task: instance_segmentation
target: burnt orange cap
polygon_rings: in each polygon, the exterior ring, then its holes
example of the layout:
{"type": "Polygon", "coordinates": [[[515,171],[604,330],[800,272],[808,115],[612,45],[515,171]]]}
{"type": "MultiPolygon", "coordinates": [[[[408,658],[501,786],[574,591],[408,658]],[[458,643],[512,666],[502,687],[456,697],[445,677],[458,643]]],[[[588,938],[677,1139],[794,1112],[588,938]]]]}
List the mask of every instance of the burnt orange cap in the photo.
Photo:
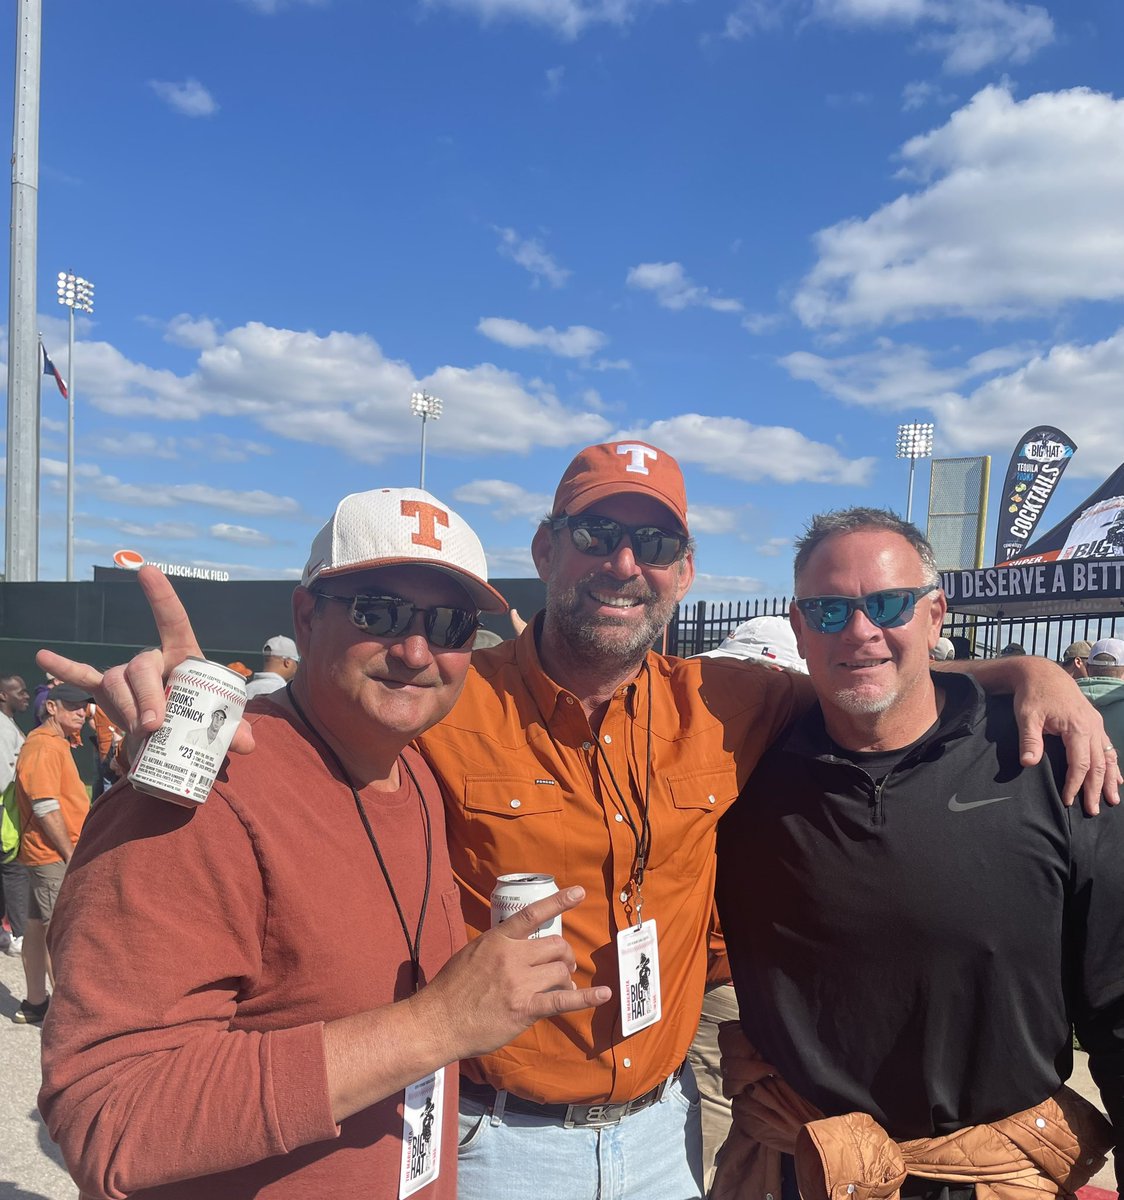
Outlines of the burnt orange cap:
{"type": "Polygon", "coordinates": [[[584,512],[599,501],[615,495],[632,493],[649,496],[666,506],[678,519],[683,530],[687,531],[687,506],[684,481],[677,461],[668,453],[639,441],[618,441],[590,446],[580,452],[568,466],[557,489],[552,510],[552,516],[575,515],[584,512]]]}

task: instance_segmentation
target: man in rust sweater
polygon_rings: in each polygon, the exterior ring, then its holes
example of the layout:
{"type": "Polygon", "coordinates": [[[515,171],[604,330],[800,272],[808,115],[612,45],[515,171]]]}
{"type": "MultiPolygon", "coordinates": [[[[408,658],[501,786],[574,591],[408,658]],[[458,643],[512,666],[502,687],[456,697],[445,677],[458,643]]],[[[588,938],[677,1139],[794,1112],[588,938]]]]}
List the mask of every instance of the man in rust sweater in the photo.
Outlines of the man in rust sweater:
{"type": "Polygon", "coordinates": [[[229,761],[204,806],[187,809],[118,786],[95,806],[71,864],[50,932],[60,977],[44,1032],[42,1110],[84,1196],[112,1198],[337,1198],[453,1200],[456,1174],[457,1070],[445,1065],[505,1043],[540,1017],[606,1001],[608,988],[573,988],[574,954],[560,937],[527,940],[537,926],[581,900],[580,887],[540,901],[468,946],[446,847],[443,807],[433,776],[406,743],[449,711],[464,685],[479,610],[504,611],[503,598],[487,584],[483,548],[465,521],[423,491],[385,489],[346,497],[316,538],[292,607],[302,664],[290,687],[254,702],[248,711],[259,753],[229,761]]]}

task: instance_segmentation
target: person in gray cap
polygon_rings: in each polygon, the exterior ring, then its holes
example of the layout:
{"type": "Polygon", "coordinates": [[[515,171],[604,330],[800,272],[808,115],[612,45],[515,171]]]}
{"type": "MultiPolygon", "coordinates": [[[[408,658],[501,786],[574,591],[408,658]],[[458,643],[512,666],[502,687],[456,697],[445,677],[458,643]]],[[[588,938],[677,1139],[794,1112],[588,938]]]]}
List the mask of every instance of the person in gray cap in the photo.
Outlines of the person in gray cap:
{"type": "Polygon", "coordinates": [[[1110,637],[1099,640],[1088,649],[1087,677],[1077,679],[1078,686],[1102,716],[1107,734],[1120,754],[1124,754],[1124,673],[1124,639],[1110,637]]]}
{"type": "Polygon", "coordinates": [[[262,670],[253,674],[246,685],[246,695],[247,701],[257,696],[264,695],[280,689],[294,677],[300,661],[300,656],[295,642],[287,636],[277,635],[266,642],[263,648],[264,660],[262,670]]]}
{"type": "Polygon", "coordinates": [[[1087,677],[1087,662],[1091,649],[1091,643],[1087,640],[1079,640],[1071,643],[1063,653],[1062,662],[1063,669],[1075,679],[1079,681],[1087,677]]]}
{"type": "Polygon", "coordinates": [[[22,746],[16,764],[16,795],[21,827],[18,860],[27,867],[30,879],[30,906],[22,950],[27,995],[12,1018],[18,1024],[42,1024],[51,1000],[46,987],[51,968],[47,953],[46,935],[67,867],[89,811],[89,799],[71,754],[71,744],[81,734],[91,697],[88,691],[69,683],[60,683],[46,694],[43,722],[31,732],[22,746]]]}

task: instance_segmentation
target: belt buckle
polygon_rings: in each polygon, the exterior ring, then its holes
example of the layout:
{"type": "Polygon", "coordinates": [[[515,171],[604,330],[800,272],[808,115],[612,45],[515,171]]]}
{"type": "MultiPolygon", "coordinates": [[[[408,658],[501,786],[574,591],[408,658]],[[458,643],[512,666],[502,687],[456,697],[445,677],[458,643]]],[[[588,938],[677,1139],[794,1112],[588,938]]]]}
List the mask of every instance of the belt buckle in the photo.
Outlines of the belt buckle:
{"type": "Polygon", "coordinates": [[[602,1128],[618,1125],[628,1112],[628,1104],[601,1104],[597,1105],[571,1105],[567,1107],[563,1123],[565,1129],[573,1128],[576,1124],[586,1128],[602,1128]],[[577,1115],[580,1111],[584,1113],[584,1119],[578,1120],[577,1115]]]}

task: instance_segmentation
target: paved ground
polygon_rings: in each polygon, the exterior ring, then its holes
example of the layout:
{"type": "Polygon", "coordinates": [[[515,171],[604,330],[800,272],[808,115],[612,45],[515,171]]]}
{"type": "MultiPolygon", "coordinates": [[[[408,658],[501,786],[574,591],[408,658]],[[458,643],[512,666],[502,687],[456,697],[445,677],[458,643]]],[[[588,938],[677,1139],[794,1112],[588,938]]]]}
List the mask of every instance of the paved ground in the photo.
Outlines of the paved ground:
{"type": "MultiPolygon", "coordinates": [[[[65,1170],[58,1151],[48,1137],[36,1107],[36,1097],[40,1082],[39,1051],[41,1033],[38,1027],[16,1025],[10,1020],[25,992],[20,960],[0,953],[0,1078],[4,1079],[0,1092],[0,1200],[75,1200],[78,1191],[65,1170]]],[[[1071,1085],[1099,1104],[1097,1095],[1088,1074],[1086,1055],[1078,1052],[1071,1085]]],[[[1115,1181],[1110,1164],[1090,1183],[1115,1192],[1115,1181]]]]}
{"type": "Polygon", "coordinates": [[[0,1200],[75,1200],[77,1189],[63,1166],[58,1150],[49,1139],[36,1107],[36,1097],[40,1082],[39,1051],[41,1034],[39,1027],[16,1025],[11,1019],[24,995],[24,979],[20,960],[0,953],[0,1077],[3,1081],[0,1091],[0,1200]]]}

